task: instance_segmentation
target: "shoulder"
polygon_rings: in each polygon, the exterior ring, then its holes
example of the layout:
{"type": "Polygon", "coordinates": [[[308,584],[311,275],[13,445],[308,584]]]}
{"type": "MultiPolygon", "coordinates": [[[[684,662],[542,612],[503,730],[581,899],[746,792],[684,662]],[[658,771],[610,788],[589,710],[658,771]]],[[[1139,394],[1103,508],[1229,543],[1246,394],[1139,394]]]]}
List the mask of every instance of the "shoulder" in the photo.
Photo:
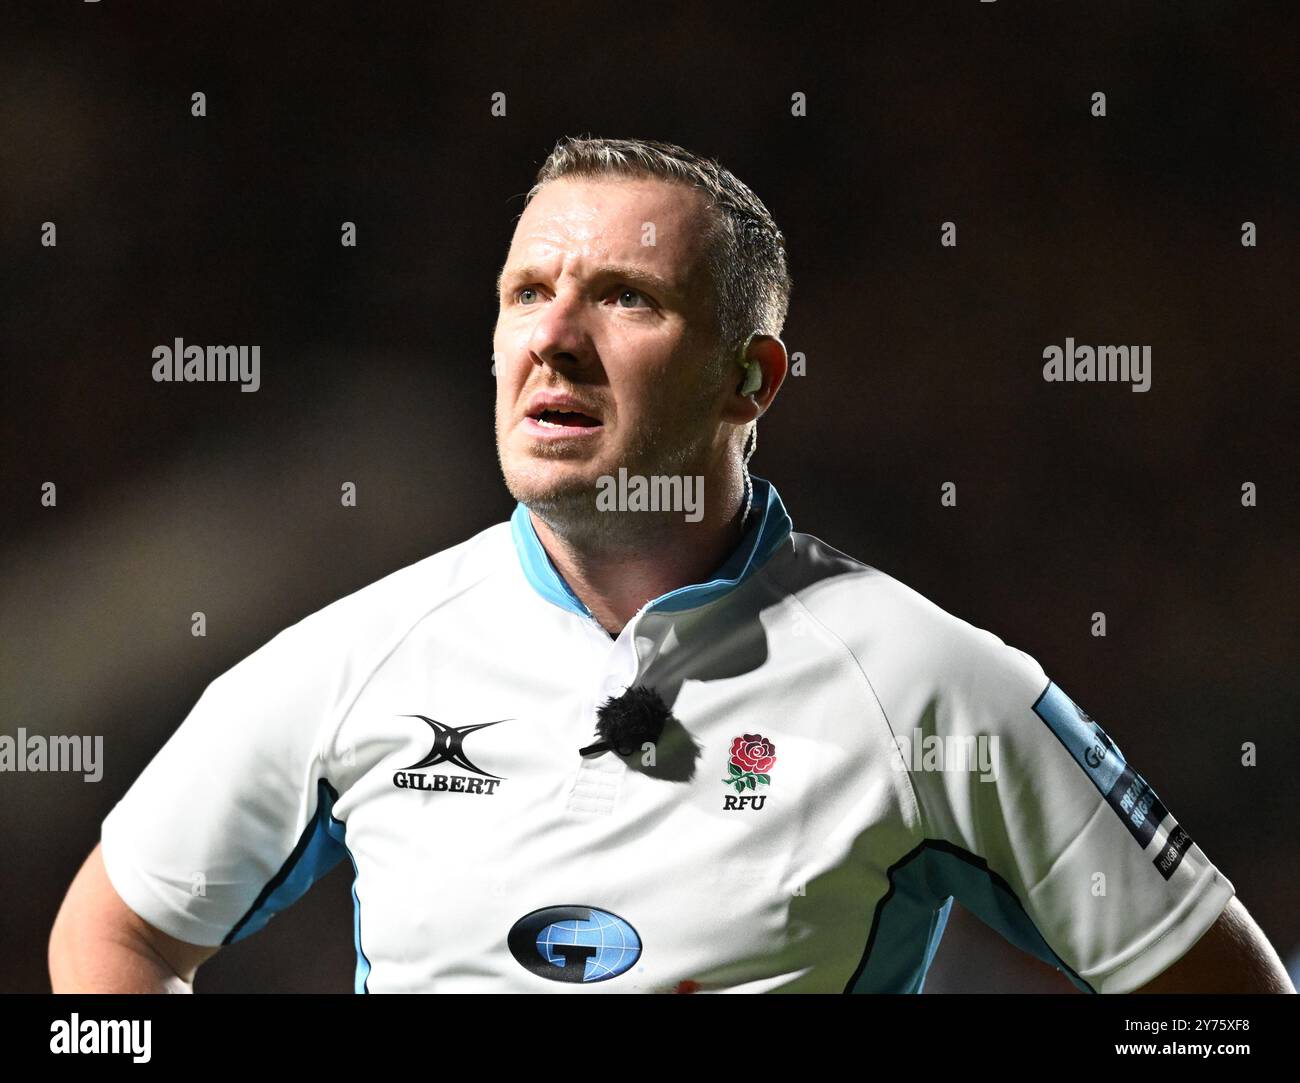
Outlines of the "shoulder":
{"type": "Polygon", "coordinates": [[[989,634],[944,609],[914,589],[881,570],[836,549],[811,534],[792,533],[788,548],[764,569],[768,579],[838,635],[868,649],[893,644],[900,650],[925,651],[931,658],[978,650],[989,634]]]}
{"type": "Polygon", "coordinates": [[[1005,643],[999,636],[945,609],[916,590],[883,571],[839,551],[814,536],[794,532],[787,548],[764,569],[768,579],[854,655],[885,707],[912,714],[927,703],[961,703],[970,708],[1019,704],[1029,695],[1028,707],[1048,683],[1045,673],[1034,657],[1005,643]]]}

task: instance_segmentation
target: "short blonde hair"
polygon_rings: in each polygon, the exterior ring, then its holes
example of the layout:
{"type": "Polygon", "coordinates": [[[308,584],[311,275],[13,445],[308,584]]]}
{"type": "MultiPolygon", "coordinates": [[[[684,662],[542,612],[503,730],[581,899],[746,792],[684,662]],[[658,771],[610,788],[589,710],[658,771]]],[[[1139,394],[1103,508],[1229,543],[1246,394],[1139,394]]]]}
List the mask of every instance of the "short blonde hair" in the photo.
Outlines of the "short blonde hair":
{"type": "Polygon", "coordinates": [[[765,206],[752,190],[717,162],[697,156],[676,145],[656,141],[575,136],[560,139],[545,161],[525,199],[525,208],[546,183],[565,177],[652,176],[684,184],[704,192],[715,214],[708,238],[707,261],[717,296],[716,327],[719,367],[734,362],[752,334],[780,335],[787,316],[792,288],[784,237],[765,206]]]}

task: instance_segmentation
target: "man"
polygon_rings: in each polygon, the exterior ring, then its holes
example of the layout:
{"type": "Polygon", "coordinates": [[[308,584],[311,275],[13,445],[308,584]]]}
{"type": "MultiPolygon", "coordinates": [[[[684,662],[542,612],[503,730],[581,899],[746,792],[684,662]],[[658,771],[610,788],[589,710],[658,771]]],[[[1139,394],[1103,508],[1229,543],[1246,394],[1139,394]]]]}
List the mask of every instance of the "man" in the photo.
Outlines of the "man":
{"type": "Polygon", "coordinates": [[[787,376],[782,331],[790,290],[782,236],[755,194],[721,167],[664,143],[576,138],[557,145],[527,200],[498,283],[496,432],[503,476],[518,505],[512,519],[399,572],[297,623],[217,680],[104,823],[101,843],[73,884],[51,934],[50,967],[55,990],[189,990],[196,968],[221,945],[250,936],[346,855],[355,866],[356,991],[920,991],[954,898],[1085,990],[1292,991],[1277,956],[1214,867],[1109,739],[1026,655],[939,609],[892,579],[792,529],[776,489],[747,472],[757,424],[787,376]]]}

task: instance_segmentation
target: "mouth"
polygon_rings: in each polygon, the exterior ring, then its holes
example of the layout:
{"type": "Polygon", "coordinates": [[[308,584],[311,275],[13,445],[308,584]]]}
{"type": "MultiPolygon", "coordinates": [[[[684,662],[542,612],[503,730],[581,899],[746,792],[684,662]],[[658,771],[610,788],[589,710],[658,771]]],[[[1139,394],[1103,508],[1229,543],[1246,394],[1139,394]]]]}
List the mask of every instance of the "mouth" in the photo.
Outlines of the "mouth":
{"type": "Polygon", "coordinates": [[[594,413],[581,408],[587,405],[564,396],[539,395],[530,406],[521,425],[535,438],[557,440],[568,440],[593,437],[603,429],[602,419],[594,413]]]}
{"type": "Polygon", "coordinates": [[[581,412],[569,410],[545,409],[528,414],[529,418],[540,426],[551,428],[593,428],[600,427],[601,423],[598,419],[581,412]]]}

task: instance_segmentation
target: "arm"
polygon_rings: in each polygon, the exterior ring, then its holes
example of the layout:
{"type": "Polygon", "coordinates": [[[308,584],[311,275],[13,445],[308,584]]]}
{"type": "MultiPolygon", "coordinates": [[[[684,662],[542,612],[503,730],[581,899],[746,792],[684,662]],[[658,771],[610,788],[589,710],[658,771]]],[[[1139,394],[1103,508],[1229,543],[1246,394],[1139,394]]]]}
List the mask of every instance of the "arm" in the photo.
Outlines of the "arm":
{"type": "Polygon", "coordinates": [[[1233,897],[1220,917],[1183,957],[1151,981],[1137,989],[1134,993],[1296,993],[1295,989],[1278,955],[1263,932],[1237,898],[1233,897]]]}
{"type": "Polygon", "coordinates": [[[218,947],[193,945],[171,937],[142,919],[124,903],[111,884],[97,845],[74,878],[53,925],[47,954],[53,993],[191,993],[195,972],[200,965],[218,951],[218,947]]]}

